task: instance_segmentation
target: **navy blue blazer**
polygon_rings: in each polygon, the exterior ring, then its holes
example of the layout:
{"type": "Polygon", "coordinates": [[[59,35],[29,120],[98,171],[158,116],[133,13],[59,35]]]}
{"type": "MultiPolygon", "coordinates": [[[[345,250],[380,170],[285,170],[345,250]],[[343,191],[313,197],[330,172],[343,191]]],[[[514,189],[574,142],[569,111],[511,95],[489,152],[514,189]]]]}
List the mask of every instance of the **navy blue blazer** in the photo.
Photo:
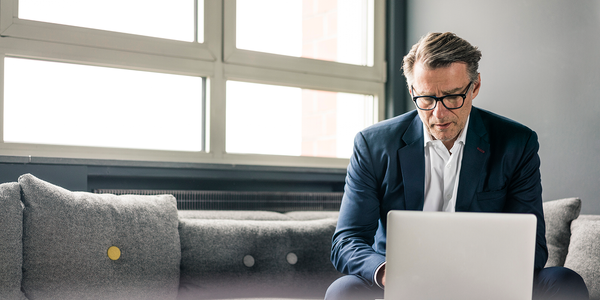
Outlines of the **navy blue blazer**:
{"type": "MultiPolygon", "coordinates": [[[[425,173],[423,124],[415,110],[400,116],[380,122],[358,133],[355,138],[354,149],[347,172],[345,188],[337,226],[332,241],[331,261],[339,272],[358,275],[372,284],[376,269],[385,261],[387,213],[391,210],[422,210],[424,202],[424,183],[425,173]]],[[[492,212],[531,213],[537,216],[537,226],[535,266],[536,271],[542,269],[547,261],[548,253],[545,236],[545,226],[542,207],[539,149],[536,133],[523,125],[485,110],[472,107],[463,154],[455,211],[472,212],[492,212]]]]}

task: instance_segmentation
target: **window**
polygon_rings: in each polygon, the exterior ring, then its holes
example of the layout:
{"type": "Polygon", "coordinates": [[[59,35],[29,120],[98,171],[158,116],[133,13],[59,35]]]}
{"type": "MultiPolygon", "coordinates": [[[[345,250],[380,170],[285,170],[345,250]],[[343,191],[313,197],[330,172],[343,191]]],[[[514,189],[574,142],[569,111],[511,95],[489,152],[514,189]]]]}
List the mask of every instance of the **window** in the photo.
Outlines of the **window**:
{"type": "Polygon", "coordinates": [[[385,76],[384,47],[384,0],[247,0],[204,0],[152,1],[130,0],[85,1],[67,0],[0,0],[0,80],[2,113],[0,155],[127,160],[133,160],[345,168],[351,154],[353,137],[359,130],[382,119],[385,76]]]}
{"type": "Polygon", "coordinates": [[[342,1],[332,0],[324,1],[290,0],[285,1],[275,0],[238,0],[236,8],[236,48],[290,56],[311,58],[352,64],[373,66],[373,0],[346,0],[342,1]]]}
{"type": "MultiPolygon", "coordinates": [[[[19,18],[23,19],[111,31],[192,42],[196,40],[194,34],[195,12],[193,0],[185,0],[171,1],[168,5],[164,5],[164,1],[132,0],[123,1],[119,0],[85,1],[77,0],[19,0],[19,18]]],[[[198,28],[198,33],[203,28],[198,28]]],[[[202,7],[202,2],[198,5],[202,7]]],[[[201,20],[197,24],[202,24],[201,20]]]]}
{"type": "Polygon", "coordinates": [[[279,86],[229,81],[227,85],[227,143],[226,151],[230,153],[246,153],[305,156],[350,158],[354,135],[367,126],[373,124],[374,117],[372,96],[295,88],[279,86]],[[248,101],[248,95],[261,95],[261,97],[248,101]]]}
{"type": "Polygon", "coordinates": [[[138,71],[12,58],[6,57],[4,67],[5,72],[4,105],[4,142],[15,143],[46,144],[188,151],[201,151],[203,135],[202,78],[197,77],[138,71]]]}

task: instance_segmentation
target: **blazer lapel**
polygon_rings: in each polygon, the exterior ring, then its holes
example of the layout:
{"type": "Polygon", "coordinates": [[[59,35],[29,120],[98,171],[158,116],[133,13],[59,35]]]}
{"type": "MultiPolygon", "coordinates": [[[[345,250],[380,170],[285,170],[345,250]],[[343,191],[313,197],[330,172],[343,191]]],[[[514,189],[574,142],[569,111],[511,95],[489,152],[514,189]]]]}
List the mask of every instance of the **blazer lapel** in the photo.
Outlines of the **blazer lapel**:
{"type": "Polygon", "coordinates": [[[424,188],[425,172],[424,151],[423,124],[417,114],[402,138],[406,145],[398,150],[398,157],[400,164],[400,168],[402,175],[402,179],[404,183],[404,193],[406,208],[408,210],[422,210],[424,201],[424,188]]]}
{"type": "Polygon", "coordinates": [[[457,194],[456,211],[468,211],[475,197],[480,180],[486,177],[486,165],[490,155],[490,146],[486,129],[477,108],[473,107],[470,116],[470,122],[467,133],[466,142],[463,152],[462,164],[459,179],[459,184],[457,194]]]}

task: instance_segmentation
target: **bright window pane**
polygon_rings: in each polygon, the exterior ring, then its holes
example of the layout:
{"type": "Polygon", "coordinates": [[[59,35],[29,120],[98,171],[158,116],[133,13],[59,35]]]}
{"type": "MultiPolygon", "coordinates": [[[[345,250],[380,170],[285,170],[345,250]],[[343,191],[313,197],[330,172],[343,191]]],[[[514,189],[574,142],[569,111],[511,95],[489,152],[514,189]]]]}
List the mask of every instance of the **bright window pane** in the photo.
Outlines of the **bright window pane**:
{"type": "Polygon", "coordinates": [[[196,77],[137,71],[13,58],[5,58],[4,109],[4,142],[148,149],[186,151],[202,151],[203,118],[202,97],[202,78],[196,77]]]}
{"type": "Polygon", "coordinates": [[[373,66],[373,0],[237,0],[236,19],[236,48],[297,57],[302,57],[360,65],[373,66]]]}
{"type": "MultiPolygon", "coordinates": [[[[98,1],[84,0],[19,0],[19,18],[38,21],[126,33],[192,42],[194,38],[194,0],[176,0],[172,1],[146,0],[104,0],[98,1]]],[[[203,15],[199,15],[199,24],[203,23],[203,15]]],[[[199,0],[198,6],[203,5],[203,1],[199,0]]]]}
{"type": "Polygon", "coordinates": [[[226,128],[226,151],[230,153],[245,153],[349,158],[352,152],[354,136],[357,132],[374,123],[374,101],[372,96],[366,95],[340,93],[233,81],[227,81],[226,128]]]}

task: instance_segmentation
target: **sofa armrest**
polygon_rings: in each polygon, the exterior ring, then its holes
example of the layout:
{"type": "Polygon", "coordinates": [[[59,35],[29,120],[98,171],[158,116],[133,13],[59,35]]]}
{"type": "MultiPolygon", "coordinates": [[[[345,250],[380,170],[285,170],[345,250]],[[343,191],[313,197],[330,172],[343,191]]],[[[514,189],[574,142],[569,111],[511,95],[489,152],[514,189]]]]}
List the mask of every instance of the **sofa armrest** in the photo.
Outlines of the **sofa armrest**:
{"type": "Polygon", "coordinates": [[[21,291],[23,257],[22,252],[23,246],[22,242],[23,234],[23,208],[21,200],[21,188],[17,182],[0,184],[0,282],[0,299],[26,299],[24,295],[21,291]]]}

